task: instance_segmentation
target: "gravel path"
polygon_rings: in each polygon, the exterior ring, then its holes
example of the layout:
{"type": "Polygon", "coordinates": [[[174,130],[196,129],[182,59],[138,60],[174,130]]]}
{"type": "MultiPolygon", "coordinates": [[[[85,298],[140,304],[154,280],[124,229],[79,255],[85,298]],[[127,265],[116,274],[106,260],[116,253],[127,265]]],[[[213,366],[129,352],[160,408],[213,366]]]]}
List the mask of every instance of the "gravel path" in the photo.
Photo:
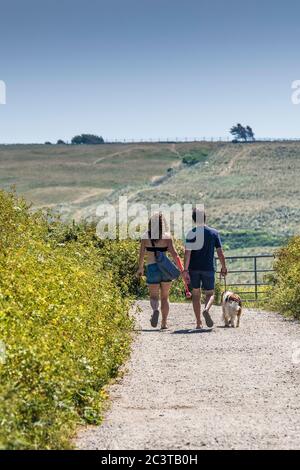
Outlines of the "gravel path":
{"type": "Polygon", "coordinates": [[[241,318],[241,329],[223,329],[220,308],[216,307],[211,311],[216,324],[212,331],[195,332],[192,306],[184,304],[171,304],[170,330],[163,332],[151,329],[149,324],[150,310],[147,302],[139,302],[143,310],[138,314],[137,329],[141,331],[136,337],[126,375],[110,388],[112,403],[102,426],[82,428],[77,439],[77,447],[84,449],[164,449],[168,450],[195,449],[300,449],[300,322],[287,321],[277,314],[247,310],[241,318]]]}

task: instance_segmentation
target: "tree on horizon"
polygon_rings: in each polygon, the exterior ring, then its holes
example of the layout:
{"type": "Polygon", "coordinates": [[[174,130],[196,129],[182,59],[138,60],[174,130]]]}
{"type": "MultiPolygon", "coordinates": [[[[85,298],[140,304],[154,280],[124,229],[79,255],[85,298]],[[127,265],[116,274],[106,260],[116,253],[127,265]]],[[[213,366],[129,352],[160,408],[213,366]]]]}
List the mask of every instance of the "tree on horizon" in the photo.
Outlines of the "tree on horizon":
{"type": "Polygon", "coordinates": [[[244,140],[245,142],[249,141],[253,141],[255,140],[254,133],[251,127],[248,125],[245,127],[238,123],[238,124],[234,126],[230,129],[230,133],[232,134],[237,141],[244,140]]]}
{"type": "Polygon", "coordinates": [[[246,126],[246,128],[247,138],[252,141],[256,140],[255,139],[255,135],[252,128],[250,126],[246,126]]]}

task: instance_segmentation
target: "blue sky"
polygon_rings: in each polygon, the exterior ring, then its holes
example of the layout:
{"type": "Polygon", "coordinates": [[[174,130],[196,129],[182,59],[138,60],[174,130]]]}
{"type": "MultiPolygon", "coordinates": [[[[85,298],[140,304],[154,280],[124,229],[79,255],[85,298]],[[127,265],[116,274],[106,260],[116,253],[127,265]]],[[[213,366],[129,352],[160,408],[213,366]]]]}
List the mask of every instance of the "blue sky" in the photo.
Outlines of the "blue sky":
{"type": "Polygon", "coordinates": [[[229,127],[238,121],[252,125],[258,136],[289,137],[300,137],[300,107],[291,103],[291,83],[300,78],[300,2],[289,0],[278,2],[267,0],[244,2],[233,0],[46,0],[0,0],[0,79],[5,81],[7,88],[7,105],[0,105],[0,142],[42,142],[62,138],[68,140],[77,133],[88,132],[100,134],[107,138],[158,138],[227,136],[229,127]]]}

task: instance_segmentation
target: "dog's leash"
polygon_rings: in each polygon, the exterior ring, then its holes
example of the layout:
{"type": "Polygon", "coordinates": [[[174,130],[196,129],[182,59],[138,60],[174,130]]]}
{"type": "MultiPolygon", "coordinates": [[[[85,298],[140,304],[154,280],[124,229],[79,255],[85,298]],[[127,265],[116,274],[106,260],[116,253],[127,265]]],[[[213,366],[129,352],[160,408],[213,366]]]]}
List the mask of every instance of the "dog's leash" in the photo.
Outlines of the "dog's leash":
{"type": "Polygon", "coordinates": [[[222,277],[224,280],[224,292],[228,291],[227,290],[227,286],[226,275],[224,277],[220,271],[220,284],[222,284],[222,277]]]}

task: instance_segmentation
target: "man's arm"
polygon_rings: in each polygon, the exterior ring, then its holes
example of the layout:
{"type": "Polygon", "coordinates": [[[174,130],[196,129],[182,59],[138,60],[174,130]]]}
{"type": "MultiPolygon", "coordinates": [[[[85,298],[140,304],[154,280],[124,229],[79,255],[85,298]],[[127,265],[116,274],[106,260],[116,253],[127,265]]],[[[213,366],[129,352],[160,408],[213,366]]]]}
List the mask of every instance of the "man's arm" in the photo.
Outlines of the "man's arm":
{"type": "Polygon", "coordinates": [[[184,271],[183,273],[185,278],[188,284],[190,281],[190,279],[188,271],[190,262],[191,254],[191,250],[189,250],[185,249],[184,258],[184,271]]]}
{"type": "Polygon", "coordinates": [[[226,260],[222,249],[220,246],[216,251],[217,251],[218,258],[221,264],[221,274],[224,276],[228,275],[227,274],[226,260]]]}
{"type": "Polygon", "coordinates": [[[184,258],[184,270],[187,271],[188,271],[190,262],[191,254],[191,250],[189,250],[185,249],[184,258]]]}

